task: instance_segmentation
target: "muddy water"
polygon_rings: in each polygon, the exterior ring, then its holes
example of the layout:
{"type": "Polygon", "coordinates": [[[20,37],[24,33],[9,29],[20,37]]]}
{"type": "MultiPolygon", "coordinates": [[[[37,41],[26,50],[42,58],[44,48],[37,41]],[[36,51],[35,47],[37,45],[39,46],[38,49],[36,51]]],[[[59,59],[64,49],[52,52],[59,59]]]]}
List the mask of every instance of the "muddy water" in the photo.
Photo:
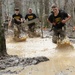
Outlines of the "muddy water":
{"type": "Polygon", "coordinates": [[[8,44],[7,42],[7,46],[8,54],[14,55],[14,54],[19,56],[20,57],[30,57],[43,56],[52,56],[56,51],[57,53],[57,50],[53,49],[57,46],[51,42],[51,39],[45,38],[46,39],[36,38],[30,38],[28,39],[24,42],[15,42],[11,39],[9,39],[11,40],[7,39],[8,44]]]}
{"type": "Polygon", "coordinates": [[[5,70],[11,70],[13,72],[13,70],[19,72],[16,74],[17,73],[11,73],[1,74],[4,75],[75,75],[75,50],[69,50],[71,49],[65,50],[58,50],[54,49],[56,48],[56,45],[52,43],[51,39],[49,38],[43,38],[45,39],[37,38],[28,38],[26,42],[22,42],[16,43],[18,42],[13,42],[13,40],[11,39],[7,39],[7,48],[8,54],[13,55],[18,55],[20,57],[31,57],[44,56],[48,57],[50,60],[46,62],[38,63],[40,64],[28,66],[24,68],[23,66],[19,67],[20,66],[14,67],[12,67],[5,70]]]}

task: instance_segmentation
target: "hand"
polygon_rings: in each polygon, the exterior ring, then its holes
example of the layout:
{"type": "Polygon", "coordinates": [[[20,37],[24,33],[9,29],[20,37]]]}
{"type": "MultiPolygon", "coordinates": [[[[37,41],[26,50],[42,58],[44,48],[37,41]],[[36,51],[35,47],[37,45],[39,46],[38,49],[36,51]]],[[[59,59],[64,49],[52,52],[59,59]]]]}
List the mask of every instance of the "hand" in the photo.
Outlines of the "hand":
{"type": "Polygon", "coordinates": [[[19,21],[21,20],[17,19],[15,20],[19,21]]]}
{"type": "Polygon", "coordinates": [[[75,30],[75,25],[73,28],[74,32],[75,30]]]}
{"type": "Polygon", "coordinates": [[[62,20],[62,23],[66,23],[66,20],[62,20]]]}
{"type": "Polygon", "coordinates": [[[9,21],[8,26],[9,27],[11,27],[11,21],[9,21]]]}
{"type": "Polygon", "coordinates": [[[56,23],[54,22],[51,24],[56,25],[56,23]]]}

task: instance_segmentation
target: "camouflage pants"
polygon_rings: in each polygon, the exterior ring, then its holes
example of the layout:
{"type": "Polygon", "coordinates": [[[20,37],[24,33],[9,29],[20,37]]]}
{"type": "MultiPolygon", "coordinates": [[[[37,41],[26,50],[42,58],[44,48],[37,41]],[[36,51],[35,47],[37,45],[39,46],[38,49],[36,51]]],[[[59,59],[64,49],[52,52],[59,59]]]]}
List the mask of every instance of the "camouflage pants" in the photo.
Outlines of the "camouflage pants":
{"type": "Polygon", "coordinates": [[[59,29],[57,30],[53,30],[52,42],[55,43],[57,43],[57,39],[58,41],[60,38],[61,41],[65,38],[66,34],[65,30],[59,29]]]}
{"type": "Polygon", "coordinates": [[[33,37],[35,34],[35,25],[28,25],[28,33],[29,37],[33,37]]]}
{"type": "Polygon", "coordinates": [[[35,30],[35,25],[28,25],[28,29],[30,32],[34,32],[35,30]]]}
{"type": "Polygon", "coordinates": [[[7,32],[8,28],[8,24],[4,23],[4,28],[7,32]]]}
{"type": "Polygon", "coordinates": [[[24,27],[20,24],[19,25],[15,24],[14,25],[14,38],[19,38],[21,33],[21,30],[25,32],[25,31],[24,27]]]}

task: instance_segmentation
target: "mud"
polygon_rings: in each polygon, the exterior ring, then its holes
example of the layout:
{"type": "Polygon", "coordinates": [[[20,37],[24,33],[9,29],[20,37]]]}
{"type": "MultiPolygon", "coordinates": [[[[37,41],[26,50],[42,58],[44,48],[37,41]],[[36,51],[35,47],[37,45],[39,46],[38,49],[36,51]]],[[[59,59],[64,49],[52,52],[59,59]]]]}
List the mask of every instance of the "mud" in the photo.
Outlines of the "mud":
{"type": "Polygon", "coordinates": [[[69,41],[71,40],[67,37],[66,36],[63,40],[63,41],[58,40],[56,49],[63,50],[68,50],[66,49],[70,50],[74,50],[74,47],[72,41],[69,41]]]}
{"type": "Polygon", "coordinates": [[[32,65],[37,65],[38,63],[48,61],[49,59],[45,57],[40,57],[26,58],[20,58],[16,56],[12,56],[10,57],[6,57],[0,60],[0,73],[4,73],[2,74],[7,73],[12,73],[10,74],[14,73],[18,74],[17,73],[16,71],[11,72],[13,71],[9,70],[6,71],[7,68],[12,67],[21,67],[21,65],[23,69],[24,68],[27,66],[32,65]]]}
{"type": "MultiPolygon", "coordinates": [[[[52,44],[51,37],[47,37],[49,36],[49,34],[47,35],[45,31],[44,36],[47,38],[27,38],[27,40],[23,42],[13,42],[11,37],[8,37],[6,41],[7,41],[7,51],[9,55],[16,55],[19,57],[11,57],[2,61],[3,62],[5,61],[6,65],[5,63],[3,68],[3,66],[0,66],[4,69],[2,70],[0,70],[0,75],[75,75],[75,45],[73,42],[72,45],[74,47],[72,50],[72,47],[61,49],[60,47],[60,49],[56,49],[57,45],[53,43],[52,44]],[[7,60],[8,63],[6,63],[7,60]],[[12,62],[11,64],[9,63],[12,62]],[[9,60],[10,59],[12,60],[9,60]]],[[[63,48],[63,46],[61,47],[63,48]]]]}
{"type": "Polygon", "coordinates": [[[65,44],[61,44],[57,45],[56,49],[63,50],[68,50],[66,49],[70,50],[74,50],[74,46],[71,44],[63,43],[65,44]]]}

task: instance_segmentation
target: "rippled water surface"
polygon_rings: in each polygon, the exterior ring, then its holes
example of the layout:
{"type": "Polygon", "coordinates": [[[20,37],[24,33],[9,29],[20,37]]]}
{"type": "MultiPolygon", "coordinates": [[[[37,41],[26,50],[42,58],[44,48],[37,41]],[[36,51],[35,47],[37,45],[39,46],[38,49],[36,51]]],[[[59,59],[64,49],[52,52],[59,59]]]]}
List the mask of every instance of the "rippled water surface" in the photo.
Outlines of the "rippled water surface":
{"type": "MultiPolygon", "coordinates": [[[[27,38],[27,40],[23,42],[15,42],[11,39],[13,38],[7,38],[7,51],[9,55],[18,55],[20,57],[24,58],[31,57],[44,56],[50,59],[49,60],[49,61],[38,63],[40,64],[28,66],[24,68],[23,66],[11,67],[6,69],[6,71],[9,70],[11,70],[12,73],[9,73],[9,72],[5,74],[1,74],[4,75],[75,75],[75,50],[65,49],[67,50],[63,50],[59,49],[61,50],[56,49],[56,44],[53,44],[51,40],[51,38],[27,38]],[[14,71],[16,72],[13,72],[14,71]]],[[[74,47],[74,44],[73,45],[74,47]]]]}

